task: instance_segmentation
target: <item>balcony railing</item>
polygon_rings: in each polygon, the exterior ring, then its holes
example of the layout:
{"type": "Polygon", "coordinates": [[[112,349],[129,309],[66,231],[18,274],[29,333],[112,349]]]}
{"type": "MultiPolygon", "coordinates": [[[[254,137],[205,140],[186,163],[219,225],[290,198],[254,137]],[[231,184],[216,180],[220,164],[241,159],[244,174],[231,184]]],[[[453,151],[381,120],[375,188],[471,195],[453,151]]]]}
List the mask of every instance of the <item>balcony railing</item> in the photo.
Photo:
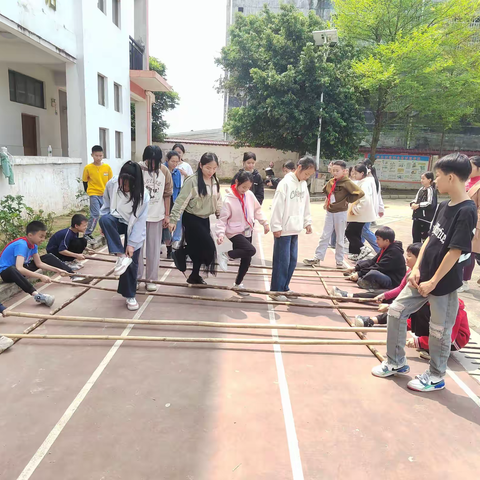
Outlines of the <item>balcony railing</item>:
{"type": "Polygon", "coordinates": [[[144,54],[145,48],[140,45],[131,37],[130,38],[130,70],[144,70],[144,54]]]}

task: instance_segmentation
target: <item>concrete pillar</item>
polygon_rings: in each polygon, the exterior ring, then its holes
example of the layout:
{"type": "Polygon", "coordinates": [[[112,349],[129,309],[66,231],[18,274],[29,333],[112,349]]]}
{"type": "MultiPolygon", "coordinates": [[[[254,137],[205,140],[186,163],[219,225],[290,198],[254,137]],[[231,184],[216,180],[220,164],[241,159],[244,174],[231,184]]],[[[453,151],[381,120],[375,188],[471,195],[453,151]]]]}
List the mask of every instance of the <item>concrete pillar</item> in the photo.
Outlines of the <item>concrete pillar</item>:
{"type": "Polygon", "coordinates": [[[149,127],[151,132],[151,122],[150,125],[148,121],[149,113],[149,108],[147,100],[142,102],[136,102],[135,105],[135,161],[139,162],[142,160],[143,152],[146,146],[149,144],[148,135],[149,127]]]}
{"type": "Polygon", "coordinates": [[[149,56],[148,33],[148,0],[134,0],[134,38],[136,42],[141,44],[145,46],[145,51],[143,60],[143,70],[149,70],[149,64],[148,60],[149,56]]]}

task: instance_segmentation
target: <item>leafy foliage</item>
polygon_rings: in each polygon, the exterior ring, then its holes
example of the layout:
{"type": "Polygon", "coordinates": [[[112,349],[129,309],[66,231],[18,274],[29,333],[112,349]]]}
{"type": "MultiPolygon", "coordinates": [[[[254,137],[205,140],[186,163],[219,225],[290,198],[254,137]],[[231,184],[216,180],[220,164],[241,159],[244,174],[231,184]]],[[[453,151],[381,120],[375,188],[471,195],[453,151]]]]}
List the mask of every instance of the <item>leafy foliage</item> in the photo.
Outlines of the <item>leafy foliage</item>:
{"type": "Polygon", "coordinates": [[[241,106],[230,110],[224,129],[235,138],[237,145],[266,146],[303,153],[315,152],[319,117],[323,107],[322,144],[322,158],[350,158],[356,154],[362,133],[363,123],[362,99],[351,65],[356,56],[356,48],[349,42],[331,47],[318,47],[314,45],[312,31],[326,29],[326,23],[312,12],[307,17],[293,6],[282,4],[278,14],[271,12],[266,6],[260,15],[238,15],[230,32],[230,41],[216,61],[225,71],[225,77],[219,82],[219,90],[240,100],[241,106]],[[324,103],[320,101],[324,90],[324,103]]]}

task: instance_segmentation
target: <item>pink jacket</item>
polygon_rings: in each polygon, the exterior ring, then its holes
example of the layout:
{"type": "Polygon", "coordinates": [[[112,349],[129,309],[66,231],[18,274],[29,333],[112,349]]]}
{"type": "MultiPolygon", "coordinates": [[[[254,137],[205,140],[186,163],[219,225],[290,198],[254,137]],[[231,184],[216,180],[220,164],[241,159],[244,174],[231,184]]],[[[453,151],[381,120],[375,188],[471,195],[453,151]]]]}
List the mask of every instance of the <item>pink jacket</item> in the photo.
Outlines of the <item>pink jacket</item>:
{"type": "MultiPolygon", "coordinates": [[[[245,230],[250,228],[245,218],[240,200],[236,197],[229,188],[223,200],[223,204],[221,209],[219,218],[216,223],[215,228],[215,232],[218,238],[224,238],[225,234],[229,239],[239,234],[244,234],[245,230]]],[[[250,190],[245,193],[245,202],[248,221],[252,227],[256,219],[263,225],[268,223],[261,209],[261,206],[253,193],[250,190]]]]}
{"type": "Polygon", "coordinates": [[[390,300],[395,298],[399,295],[406,285],[411,270],[409,269],[408,269],[406,274],[402,280],[399,286],[389,291],[383,293],[385,301],[386,300],[390,300]]]}

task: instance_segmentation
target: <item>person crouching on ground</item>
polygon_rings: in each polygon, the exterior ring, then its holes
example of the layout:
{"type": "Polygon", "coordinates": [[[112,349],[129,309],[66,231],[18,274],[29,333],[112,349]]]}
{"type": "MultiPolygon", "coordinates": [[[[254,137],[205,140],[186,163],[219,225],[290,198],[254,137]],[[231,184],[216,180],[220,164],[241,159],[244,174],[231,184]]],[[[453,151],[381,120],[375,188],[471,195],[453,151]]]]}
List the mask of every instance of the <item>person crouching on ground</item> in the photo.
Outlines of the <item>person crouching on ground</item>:
{"type": "Polygon", "coordinates": [[[456,153],[444,157],[435,164],[437,189],[440,194],[447,193],[451,198],[439,205],[433,220],[429,236],[424,243],[409,278],[408,283],[388,310],[387,331],[387,360],[372,369],[372,375],[382,378],[408,374],[409,370],[405,354],[405,348],[407,332],[407,320],[413,312],[417,311],[429,301],[431,312],[429,346],[431,358],[429,368],[407,384],[408,388],[422,392],[436,391],[445,388],[445,377],[451,345],[451,335],[458,311],[458,301],[457,290],[462,284],[463,267],[471,250],[471,244],[477,221],[477,208],[465,190],[465,183],[473,170],[467,155],[456,153]]]}
{"type": "Polygon", "coordinates": [[[233,249],[220,255],[218,259],[219,266],[223,271],[227,271],[228,261],[240,258],[240,265],[234,285],[239,295],[246,296],[250,294],[241,291],[245,288],[242,282],[250,266],[252,257],[256,254],[256,250],[252,243],[254,223],[256,219],[263,225],[265,234],[269,233],[269,225],[262,211],[260,204],[250,189],[254,180],[253,176],[250,172],[242,171],[236,177],[235,182],[227,192],[215,228],[218,246],[222,244],[226,235],[233,245],[233,249]]]}
{"type": "Polygon", "coordinates": [[[139,306],[136,297],[138,266],[140,251],[146,237],[146,224],[148,215],[149,193],[144,187],[143,175],[140,165],[128,160],[121,168],[119,176],[115,176],[107,183],[103,199],[104,203],[101,210],[100,225],[107,242],[109,252],[117,255],[117,262],[113,274],[120,277],[117,292],[125,298],[128,310],[137,310],[139,306]],[[124,244],[122,245],[120,235],[125,234],[124,244]]]}
{"type": "MultiPolygon", "coordinates": [[[[289,284],[297,264],[298,246],[298,236],[304,228],[307,234],[312,234],[312,219],[310,213],[310,199],[306,181],[309,177],[315,173],[315,162],[312,157],[306,156],[299,161],[295,172],[287,174],[278,186],[273,200],[270,225],[274,238],[273,262],[270,288],[270,292],[289,292],[289,284]]],[[[287,301],[287,296],[271,294],[270,298],[277,301],[287,301]]]]}

